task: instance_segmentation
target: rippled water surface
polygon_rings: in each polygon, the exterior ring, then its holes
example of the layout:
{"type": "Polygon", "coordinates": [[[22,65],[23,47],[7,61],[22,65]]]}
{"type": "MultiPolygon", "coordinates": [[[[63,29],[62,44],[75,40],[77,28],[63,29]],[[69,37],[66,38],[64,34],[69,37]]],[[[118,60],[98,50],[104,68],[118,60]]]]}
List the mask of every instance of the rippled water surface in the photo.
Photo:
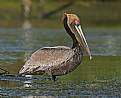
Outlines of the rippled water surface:
{"type": "MultiPolygon", "coordinates": [[[[52,82],[51,83],[50,78],[42,76],[35,76],[32,78],[22,77],[18,77],[17,75],[19,70],[24,63],[28,58],[32,52],[42,47],[47,46],[65,45],[69,47],[71,47],[71,39],[64,29],[31,29],[27,30],[17,29],[12,29],[0,28],[0,68],[6,69],[9,73],[10,76],[0,76],[0,96],[5,97],[28,98],[53,97],[62,97],[62,98],[67,96],[70,97],[85,97],[83,98],[92,97],[103,97],[105,98],[110,97],[119,98],[121,95],[121,81],[120,83],[121,75],[121,29],[119,28],[84,28],[84,31],[91,51],[93,55],[93,60],[92,58],[91,62],[85,54],[83,61],[77,69],[71,73],[67,75],[59,77],[58,78],[56,82],[52,82]]],[[[0,72],[5,72],[1,70],[0,70],[0,72]]]]}

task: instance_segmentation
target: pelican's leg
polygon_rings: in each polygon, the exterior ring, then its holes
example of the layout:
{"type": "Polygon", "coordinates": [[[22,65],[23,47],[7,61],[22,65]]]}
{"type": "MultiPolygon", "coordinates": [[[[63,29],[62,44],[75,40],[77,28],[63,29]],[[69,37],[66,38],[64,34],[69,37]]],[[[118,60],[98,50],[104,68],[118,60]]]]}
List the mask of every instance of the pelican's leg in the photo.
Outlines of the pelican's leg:
{"type": "Polygon", "coordinates": [[[52,75],[51,78],[51,80],[55,82],[56,80],[56,76],[52,75]]]}

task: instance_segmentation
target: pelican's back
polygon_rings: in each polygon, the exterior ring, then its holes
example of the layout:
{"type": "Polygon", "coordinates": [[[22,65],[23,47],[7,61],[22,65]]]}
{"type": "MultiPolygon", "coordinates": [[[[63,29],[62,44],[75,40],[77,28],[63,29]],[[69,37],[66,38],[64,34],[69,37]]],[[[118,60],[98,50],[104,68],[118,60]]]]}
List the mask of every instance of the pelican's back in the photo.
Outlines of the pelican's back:
{"type": "Polygon", "coordinates": [[[61,46],[57,46],[55,47],[45,47],[40,49],[33,53],[29,59],[21,69],[19,73],[20,74],[32,74],[30,75],[36,74],[34,75],[38,74],[42,74],[49,75],[49,76],[53,75],[57,76],[65,74],[74,70],[78,65],[81,61],[82,54],[80,46],[78,46],[73,49],[67,48],[69,47],[61,46]]]}

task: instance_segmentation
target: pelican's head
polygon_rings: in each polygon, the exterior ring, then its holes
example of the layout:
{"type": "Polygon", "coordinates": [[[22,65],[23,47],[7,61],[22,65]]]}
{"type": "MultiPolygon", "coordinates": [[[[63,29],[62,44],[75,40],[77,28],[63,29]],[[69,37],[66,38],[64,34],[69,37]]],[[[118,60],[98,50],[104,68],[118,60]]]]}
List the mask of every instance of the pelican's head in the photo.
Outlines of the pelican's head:
{"type": "Polygon", "coordinates": [[[77,15],[73,14],[66,14],[66,12],[63,16],[62,20],[64,24],[64,26],[66,30],[72,38],[72,39],[76,39],[77,41],[80,45],[82,49],[86,52],[90,59],[92,59],[92,56],[90,51],[85,37],[82,30],[80,23],[80,21],[77,15]]]}

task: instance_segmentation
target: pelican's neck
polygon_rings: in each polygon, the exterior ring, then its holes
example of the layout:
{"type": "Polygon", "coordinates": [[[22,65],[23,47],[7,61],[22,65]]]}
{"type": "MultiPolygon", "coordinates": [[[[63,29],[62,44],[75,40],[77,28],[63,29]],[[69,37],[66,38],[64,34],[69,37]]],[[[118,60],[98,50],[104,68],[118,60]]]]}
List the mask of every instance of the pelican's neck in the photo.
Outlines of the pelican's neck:
{"type": "Polygon", "coordinates": [[[73,41],[73,45],[72,48],[76,47],[78,45],[78,41],[77,41],[75,36],[70,29],[67,23],[67,16],[66,16],[63,21],[64,26],[67,32],[71,37],[73,41]]]}

